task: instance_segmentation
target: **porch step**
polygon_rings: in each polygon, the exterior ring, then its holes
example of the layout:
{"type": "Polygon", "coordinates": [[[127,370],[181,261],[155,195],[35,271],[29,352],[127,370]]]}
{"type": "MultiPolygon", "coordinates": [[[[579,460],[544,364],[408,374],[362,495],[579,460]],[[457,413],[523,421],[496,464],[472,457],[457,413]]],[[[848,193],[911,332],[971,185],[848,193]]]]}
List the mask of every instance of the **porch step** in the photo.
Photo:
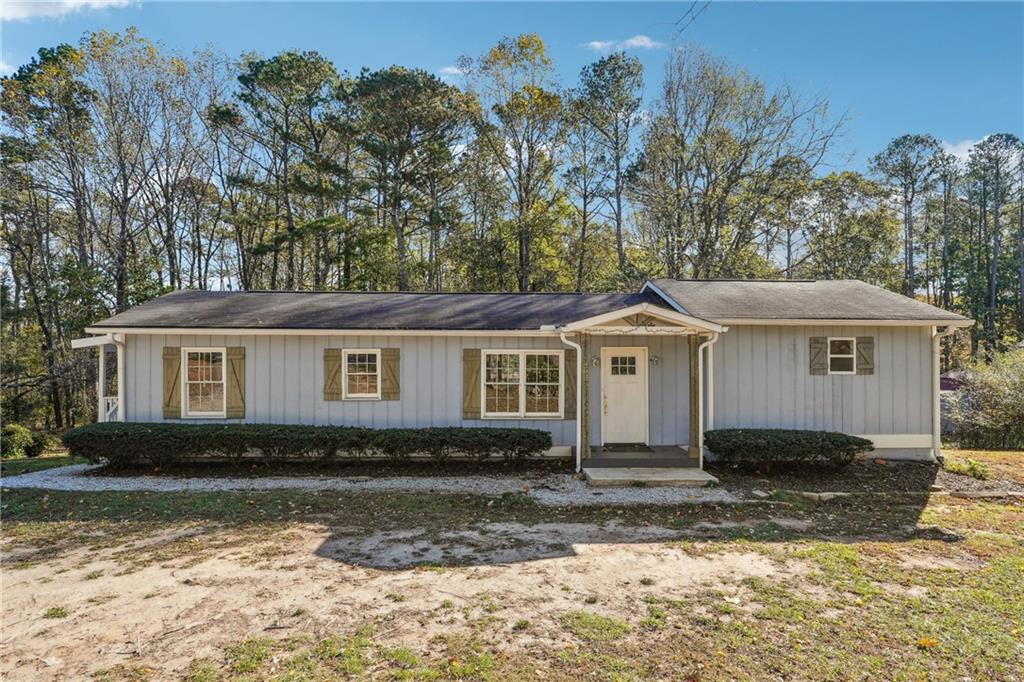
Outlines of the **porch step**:
{"type": "Polygon", "coordinates": [[[692,467],[623,467],[619,468],[603,467],[585,467],[582,471],[591,486],[659,486],[682,487],[687,486],[700,487],[718,483],[718,479],[700,468],[692,467]]]}

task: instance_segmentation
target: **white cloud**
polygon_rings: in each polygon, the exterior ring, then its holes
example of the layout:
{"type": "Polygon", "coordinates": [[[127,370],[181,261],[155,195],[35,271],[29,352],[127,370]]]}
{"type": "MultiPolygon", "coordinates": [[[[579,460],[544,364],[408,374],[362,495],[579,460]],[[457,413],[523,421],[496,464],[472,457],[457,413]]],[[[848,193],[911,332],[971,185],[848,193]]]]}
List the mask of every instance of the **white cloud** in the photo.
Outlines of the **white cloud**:
{"type": "Polygon", "coordinates": [[[464,74],[463,70],[456,66],[445,66],[439,70],[439,73],[444,76],[456,76],[464,74]]]}
{"type": "Polygon", "coordinates": [[[13,73],[15,69],[11,64],[0,58],[0,76],[6,76],[13,73]]]}
{"type": "Polygon", "coordinates": [[[0,6],[0,18],[4,21],[21,21],[39,18],[60,18],[68,14],[84,10],[92,10],[110,7],[123,7],[129,5],[132,0],[5,0],[0,6]]]}
{"type": "Polygon", "coordinates": [[[969,158],[970,149],[983,140],[976,140],[966,139],[958,142],[952,143],[943,140],[941,143],[944,151],[954,156],[962,162],[966,162],[969,158]]]}
{"type": "Polygon", "coordinates": [[[640,34],[621,40],[597,40],[591,41],[585,44],[585,48],[598,52],[609,52],[617,50],[633,50],[640,49],[644,50],[655,49],[663,47],[664,43],[655,40],[645,35],[640,34]]]}

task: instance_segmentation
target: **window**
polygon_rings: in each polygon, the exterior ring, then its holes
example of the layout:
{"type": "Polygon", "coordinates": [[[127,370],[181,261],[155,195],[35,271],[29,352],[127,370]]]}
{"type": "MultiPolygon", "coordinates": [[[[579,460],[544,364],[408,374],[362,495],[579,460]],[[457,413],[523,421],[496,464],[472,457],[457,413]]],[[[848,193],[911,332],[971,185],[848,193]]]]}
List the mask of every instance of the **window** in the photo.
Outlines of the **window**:
{"type": "Polygon", "coordinates": [[[226,393],[224,364],[225,348],[184,348],[182,362],[184,378],[182,382],[183,398],[185,417],[200,418],[224,418],[226,414],[225,397],[226,393]]]}
{"type": "Polygon", "coordinates": [[[856,374],[856,359],[855,355],[856,347],[856,342],[855,338],[840,338],[830,337],[828,340],[828,366],[829,374],[856,374]]]}
{"type": "Polygon", "coordinates": [[[380,351],[377,349],[343,350],[343,379],[344,399],[380,399],[380,351]]]}
{"type": "Polygon", "coordinates": [[[636,375],[637,371],[636,364],[636,357],[631,355],[629,356],[611,356],[610,361],[610,371],[612,375],[636,375]]]}
{"type": "Polygon", "coordinates": [[[563,351],[483,351],[482,389],[483,393],[483,417],[560,417],[562,413],[562,401],[561,378],[563,370],[563,351]]]}

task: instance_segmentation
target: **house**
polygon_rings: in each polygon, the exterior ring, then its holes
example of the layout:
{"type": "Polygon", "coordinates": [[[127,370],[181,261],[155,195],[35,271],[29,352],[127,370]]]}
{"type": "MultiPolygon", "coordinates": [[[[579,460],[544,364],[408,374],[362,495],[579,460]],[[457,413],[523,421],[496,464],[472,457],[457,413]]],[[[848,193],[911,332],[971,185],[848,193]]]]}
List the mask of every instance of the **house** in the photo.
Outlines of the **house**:
{"type": "Polygon", "coordinates": [[[657,280],[648,281],[637,293],[572,294],[412,293],[183,291],[171,293],[86,328],[91,336],[72,345],[117,349],[116,396],[104,395],[107,352],[100,353],[100,419],[146,422],[198,420],[411,427],[453,425],[530,427],[550,431],[559,452],[574,455],[577,467],[655,465],[703,468],[703,433],[711,428],[748,427],[831,430],[870,438],[881,457],[931,460],[940,452],[938,340],[972,320],[859,281],[657,280]]]}

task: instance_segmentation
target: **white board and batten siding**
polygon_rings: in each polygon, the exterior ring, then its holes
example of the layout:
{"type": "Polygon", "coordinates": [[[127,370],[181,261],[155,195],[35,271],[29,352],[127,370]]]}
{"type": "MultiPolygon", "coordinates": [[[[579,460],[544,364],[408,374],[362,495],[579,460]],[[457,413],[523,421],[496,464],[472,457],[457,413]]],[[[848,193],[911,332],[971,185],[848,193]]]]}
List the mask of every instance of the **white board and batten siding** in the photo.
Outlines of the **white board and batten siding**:
{"type": "Polygon", "coordinates": [[[879,435],[875,445],[884,448],[886,457],[925,457],[930,451],[932,412],[931,340],[929,327],[867,326],[733,326],[721,336],[714,349],[714,416],[716,428],[782,428],[824,430],[867,436],[879,435]],[[809,338],[874,336],[875,373],[869,375],[811,375],[809,368],[809,338]],[[915,447],[899,447],[911,443],[915,447]]]}
{"type": "MultiPolygon", "coordinates": [[[[557,337],[390,336],[178,335],[128,335],[126,346],[126,386],[127,420],[137,422],[163,422],[161,399],[162,375],[161,359],[164,346],[195,347],[245,346],[246,350],[246,422],[357,425],[373,428],[443,426],[516,426],[550,431],[554,445],[573,445],[575,440],[575,419],[462,420],[462,349],[467,348],[492,349],[567,349],[557,337]],[[396,401],[358,400],[328,401],[323,400],[323,353],[325,348],[400,348],[400,399],[396,401]]],[[[651,338],[610,336],[593,339],[590,353],[598,356],[601,345],[646,346],[659,363],[650,367],[650,440],[653,445],[687,443],[688,411],[686,338],[677,337],[651,338]]],[[[600,406],[600,369],[590,366],[591,406],[600,406]]],[[[592,442],[600,442],[600,410],[593,409],[592,442]]]]}
{"type": "MultiPolygon", "coordinates": [[[[462,349],[567,349],[557,337],[392,336],[180,335],[127,334],[126,348],[126,420],[138,422],[162,422],[162,351],[165,346],[190,347],[244,346],[246,350],[246,422],[357,425],[374,428],[442,426],[519,426],[550,431],[555,445],[573,445],[575,438],[575,420],[544,419],[462,420],[462,349]],[[400,372],[401,398],[396,401],[355,400],[329,401],[323,400],[323,356],[325,348],[400,348],[400,372]]],[[[931,341],[928,327],[782,327],[733,325],[714,346],[714,427],[747,427],[831,430],[854,434],[893,437],[885,455],[922,456],[928,447],[899,448],[909,434],[921,442],[931,432],[931,341]],[[871,375],[810,375],[808,343],[811,336],[872,336],[875,340],[875,372],[871,375]]],[[[649,441],[652,446],[689,443],[688,357],[686,336],[593,336],[590,342],[590,358],[599,357],[602,346],[646,346],[649,360],[649,441]]],[[[601,369],[588,362],[591,443],[601,443],[601,369]]]]}

